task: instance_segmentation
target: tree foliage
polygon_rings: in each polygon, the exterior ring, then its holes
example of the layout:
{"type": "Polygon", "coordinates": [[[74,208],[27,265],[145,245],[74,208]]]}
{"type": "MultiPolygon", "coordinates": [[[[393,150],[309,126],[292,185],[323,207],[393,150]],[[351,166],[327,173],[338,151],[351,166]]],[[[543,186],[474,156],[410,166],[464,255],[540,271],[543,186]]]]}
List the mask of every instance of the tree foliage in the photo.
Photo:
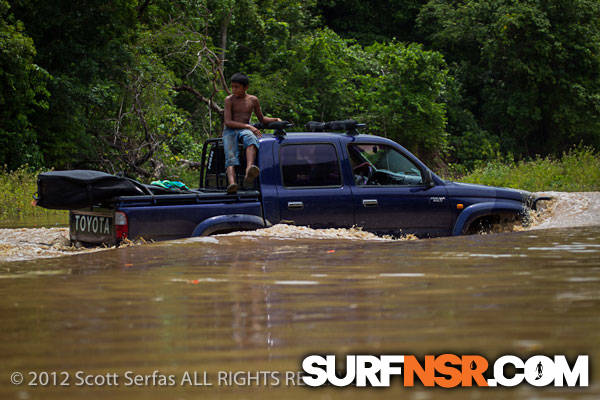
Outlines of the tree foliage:
{"type": "Polygon", "coordinates": [[[555,153],[568,149],[572,144],[580,141],[598,146],[600,141],[600,3],[594,0],[500,1],[463,1],[431,0],[420,13],[419,22],[433,47],[442,50],[452,67],[452,72],[465,88],[465,104],[471,102],[471,109],[477,117],[482,128],[497,136],[505,150],[524,155],[555,153]]]}
{"type": "Polygon", "coordinates": [[[38,144],[38,136],[31,117],[35,112],[45,110],[48,106],[47,102],[48,94],[46,86],[49,77],[47,72],[34,62],[36,50],[32,39],[24,33],[24,27],[21,21],[15,19],[10,12],[10,7],[7,1],[0,0],[0,166],[5,164],[8,168],[13,169],[23,164],[29,164],[34,167],[42,164],[43,160],[41,151],[38,144]]]}
{"type": "Polygon", "coordinates": [[[520,157],[561,152],[579,141],[600,148],[600,4],[595,0],[460,0],[414,0],[361,2],[354,0],[118,0],[110,2],[98,0],[39,2],[24,0],[0,1],[0,162],[13,169],[25,163],[59,168],[82,167],[120,171],[139,176],[166,176],[176,169],[181,159],[197,159],[204,138],[221,134],[223,101],[228,92],[228,77],[237,70],[251,76],[250,93],[257,94],[266,113],[294,121],[299,129],[308,120],[329,120],[353,117],[369,124],[368,132],[393,138],[426,160],[462,164],[466,169],[506,153],[520,157]]]}
{"type": "Polygon", "coordinates": [[[412,41],[419,41],[419,33],[416,28],[416,18],[421,8],[428,0],[373,0],[369,1],[353,0],[319,0],[319,11],[325,23],[343,37],[355,39],[365,45],[395,39],[407,42],[412,41]]]}
{"type": "Polygon", "coordinates": [[[413,44],[408,46],[393,42],[388,44],[377,43],[366,48],[368,70],[363,75],[359,76],[360,84],[357,101],[372,132],[378,134],[396,139],[414,152],[429,160],[444,155],[448,149],[446,126],[446,106],[443,100],[446,94],[448,82],[448,69],[441,54],[434,51],[426,51],[419,45],[413,44]]]}
{"type": "Polygon", "coordinates": [[[424,158],[431,160],[444,154],[449,148],[445,129],[446,117],[444,98],[448,81],[448,70],[441,54],[437,52],[424,50],[420,45],[405,45],[397,42],[379,43],[363,47],[352,41],[343,39],[331,30],[323,29],[306,36],[291,49],[292,56],[286,60],[285,67],[269,75],[254,74],[252,85],[267,108],[280,117],[299,122],[342,119],[352,116],[369,124],[368,132],[396,139],[424,158]]]}

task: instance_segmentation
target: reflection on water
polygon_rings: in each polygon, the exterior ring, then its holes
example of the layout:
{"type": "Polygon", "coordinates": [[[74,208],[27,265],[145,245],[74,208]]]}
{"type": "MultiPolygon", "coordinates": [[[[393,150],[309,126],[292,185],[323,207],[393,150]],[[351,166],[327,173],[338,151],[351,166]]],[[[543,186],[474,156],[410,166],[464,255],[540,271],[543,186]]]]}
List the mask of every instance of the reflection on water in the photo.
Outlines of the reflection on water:
{"type": "Polygon", "coordinates": [[[416,399],[488,399],[590,399],[599,397],[600,359],[600,227],[591,227],[413,241],[379,241],[292,239],[238,235],[168,242],[54,259],[0,264],[0,311],[2,318],[0,349],[0,397],[34,399],[83,398],[214,398],[359,398],[375,393],[381,397],[416,399]],[[514,389],[453,389],[402,388],[399,383],[388,389],[309,389],[282,385],[275,387],[217,386],[217,371],[296,371],[303,357],[311,353],[436,354],[446,352],[484,355],[490,359],[509,353],[525,357],[535,354],[590,354],[592,388],[583,389],[534,389],[524,385],[514,389]],[[94,374],[135,372],[150,375],[155,370],[181,377],[185,371],[206,372],[213,386],[159,388],[150,386],[135,388],[122,386],[45,388],[9,385],[10,372],[41,371],[79,371],[94,374]]]}
{"type": "Polygon", "coordinates": [[[35,216],[19,217],[3,218],[0,222],[0,228],[23,228],[46,227],[61,227],[68,226],[68,211],[59,211],[53,210],[43,215],[35,216]]]}

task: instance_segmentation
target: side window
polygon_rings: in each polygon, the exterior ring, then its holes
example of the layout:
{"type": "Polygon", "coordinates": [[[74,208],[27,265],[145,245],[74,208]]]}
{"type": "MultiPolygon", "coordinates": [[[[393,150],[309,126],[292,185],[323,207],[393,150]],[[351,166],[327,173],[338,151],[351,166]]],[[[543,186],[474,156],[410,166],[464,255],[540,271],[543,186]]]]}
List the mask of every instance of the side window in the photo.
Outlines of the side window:
{"type": "Polygon", "coordinates": [[[348,149],[355,182],[358,185],[389,185],[393,186],[402,185],[419,185],[423,184],[423,180],[421,172],[415,164],[398,151],[390,146],[378,144],[349,144],[348,149]]]}
{"type": "Polygon", "coordinates": [[[280,160],[283,182],[283,186],[288,187],[309,187],[332,186],[341,186],[341,177],[338,158],[336,150],[334,146],[330,144],[300,144],[296,145],[286,145],[281,148],[280,153],[280,160]]]}

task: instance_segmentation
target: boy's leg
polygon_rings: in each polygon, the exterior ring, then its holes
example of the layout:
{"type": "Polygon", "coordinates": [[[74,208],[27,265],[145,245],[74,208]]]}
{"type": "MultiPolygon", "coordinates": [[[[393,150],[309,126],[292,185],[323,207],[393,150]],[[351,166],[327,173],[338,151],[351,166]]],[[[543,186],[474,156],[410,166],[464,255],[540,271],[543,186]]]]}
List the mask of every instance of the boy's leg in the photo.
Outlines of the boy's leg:
{"type": "Polygon", "coordinates": [[[226,168],[226,173],[228,181],[228,185],[235,184],[235,168],[234,166],[230,166],[226,168]]]}
{"type": "Polygon", "coordinates": [[[248,171],[252,165],[255,165],[256,157],[257,153],[257,149],[255,145],[251,145],[246,148],[246,158],[247,162],[246,169],[246,176],[248,172],[248,171]]]}
{"type": "Polygon", "coordinates": [[[251,185],[253,181],[257,178],[260,172],[259,168],[254,164],[256,157],[257,151],[256,146],[252,145],[246,148],[247,164],[243,185],[247,186],[251,185]]]}
{"type": "Polygon", "coordinates": [[[237,185],[235,181],[235,166],[239,165],[238,133],[236,130],[226,128],[223,133],[223,141],[225,157],[226,176],[227,176],[228,182],[227,193],[237,193],[237,185]]]}
{"type": "Polygon", "coordinates": [[[246,152],[246,158],[247,162],[244,180],[244,185],[246,186],[251,184],[256,178],[260,174],[259,168],[255,165],[259,146],[259,143],[255,135],[249,130],[242,130],[239,135],[243,142],[244,147],[246,152]]]}

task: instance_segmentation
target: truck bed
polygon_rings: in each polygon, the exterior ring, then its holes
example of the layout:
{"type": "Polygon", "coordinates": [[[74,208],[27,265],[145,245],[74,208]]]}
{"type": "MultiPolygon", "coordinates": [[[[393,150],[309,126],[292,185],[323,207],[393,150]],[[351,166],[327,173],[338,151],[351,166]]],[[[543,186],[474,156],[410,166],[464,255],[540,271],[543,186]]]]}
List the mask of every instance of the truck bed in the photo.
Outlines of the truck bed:
{"type": "Polygon", "coordinates": [[[264,219],[260,198],[260,194],[257,190],[240,191],[234,195],[228,194],[224,191],[208,190],[196,190],[191,193],[125,196],[116,197],[112,204],[78,210],[74,210],[70,212],[71,240],[89,244],[107,243],[114,244],[115,230],[115,211],[125,213],[127,217],[128,232],[127,237],[134,238],[142,238],[146,240],[166,240],[190,237],[199,224],[208,219],[225,215],[229,217],[239,215],[255,216],[264,219]]]}

